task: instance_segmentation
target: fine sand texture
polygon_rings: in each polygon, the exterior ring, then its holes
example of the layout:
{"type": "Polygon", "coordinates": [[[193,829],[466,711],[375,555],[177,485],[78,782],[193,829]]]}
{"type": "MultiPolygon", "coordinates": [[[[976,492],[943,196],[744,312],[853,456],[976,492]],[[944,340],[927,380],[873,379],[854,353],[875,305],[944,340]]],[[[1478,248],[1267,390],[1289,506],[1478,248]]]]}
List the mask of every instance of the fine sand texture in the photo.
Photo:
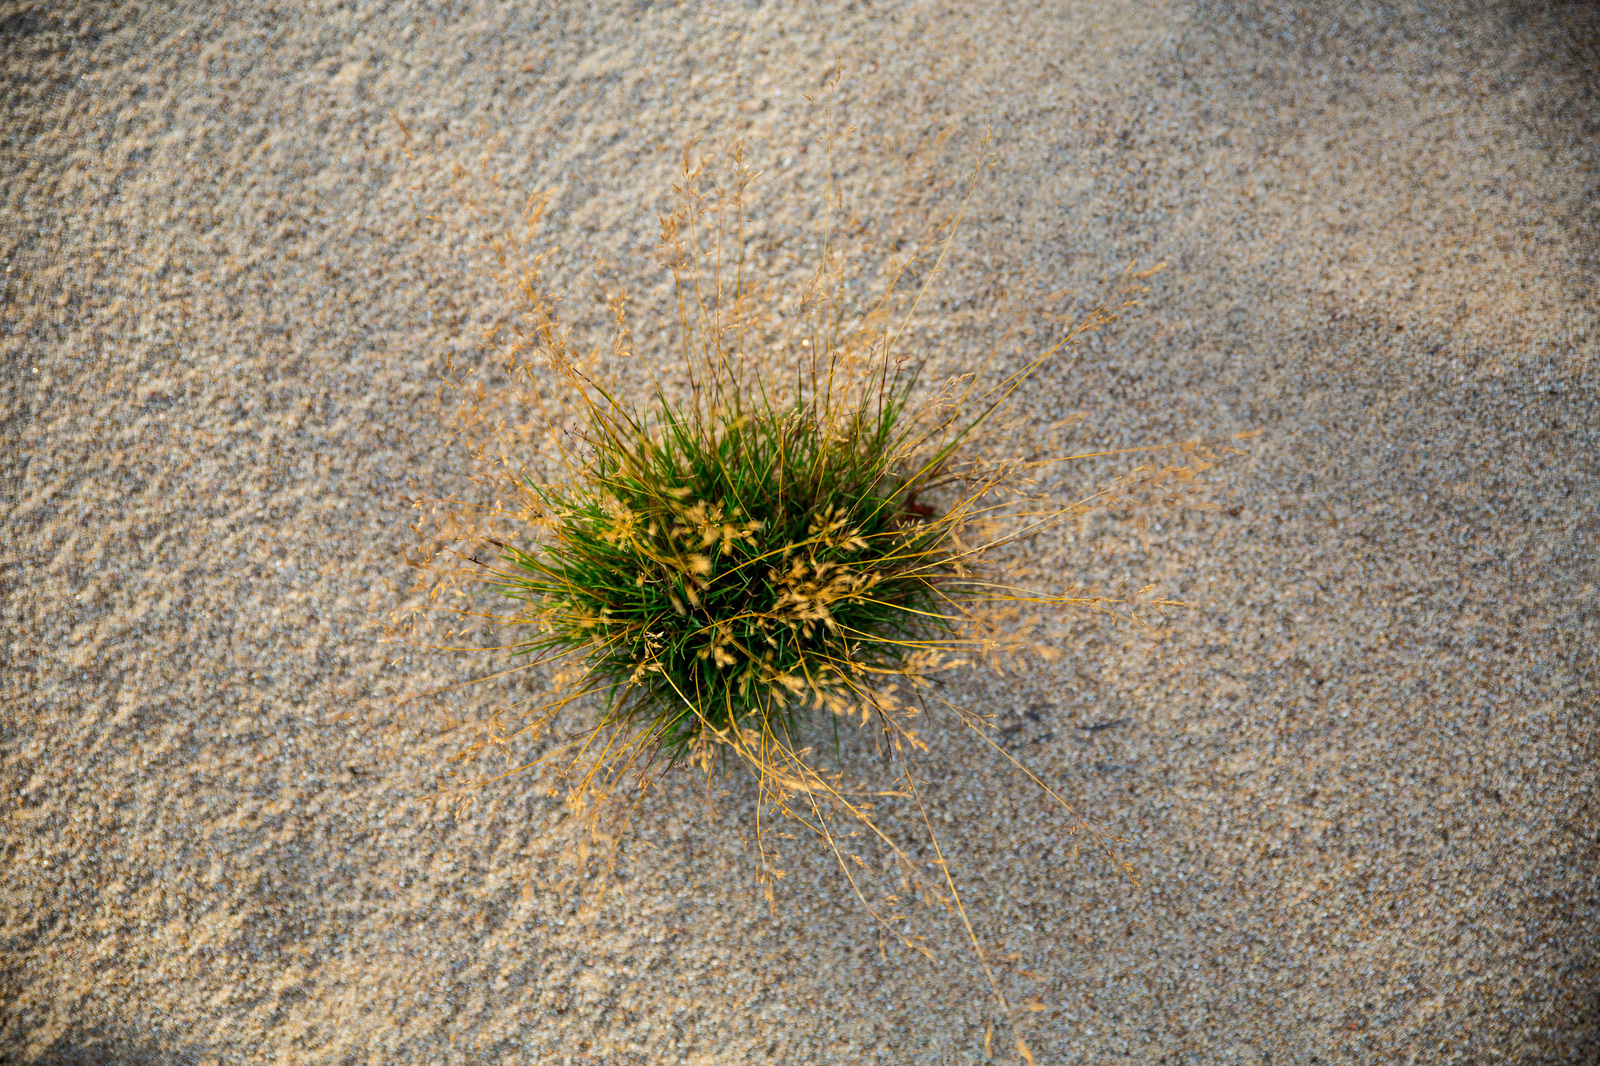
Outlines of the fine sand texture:
{"type": "MultiPolygon", "coordinates": [[[[439,184],[440,167],[469,166],[487,218],[508,220],[531,192],[553,194],[542,242],[579,318],[602,311],[585,276],[597,258],[632,292],[648,371],[673,375],[670,295],[653,249],[685,146],[745,141],[757,170],[755,262],[784,284],[815,263],[828,138],[819,128],[835,71],[833,168],[869,258],[958,200],[970,164],[994,154],[916,325],[940,374],[1037,352],[1055,324],[1131,263],[1167,263],[1137,314],[1040,374],[1023,399],[1013,445],[1036,456],[1263,431],[1216,469],[1215,510],[1104,517],[1034,537],[1018,559],[1058,585],[1154,586],[1186,603],[1159,644],[1115,622],[1075,621],[1054,631],[1059,657],[952,674],[942,694],[997,717],[1003,746],[1116,837],[1139,882],[1065,835],[1069,823],[996,753],[932,719],[926,760],[935,820],[978,936],[1038,1063],[1592,1063],[1600,1060],[1600,813],[1595,796],[1600,432],[1600,136],[1596,8],[1574,3],[1023,2],[995,3],[23,2],[0,0],[0,476],[0,1063],[973,1063],[1020,1058],[959,923],[933,909],[912,915],[936,964],[880,938],[827,855],[803,838],[780,842],[787,871],[770,911],[755,884],[749,783],[674,777],[641,808],[598,917],[584,922],[547,837],[556,804],[530,776],[500,781],[463,806],[435,798],[466,719],[522,692],[515,674],[431,698],[417,694],[506,666],[494,653],[436,654],[383,642],[383,619],[413,599],[414,499],[470,492],[463,452],[439,429],[438,374],[492,369],[473,332],[497,311],[490,256],[439,184]]],[[[1051,474],[1062,493],[1117,462],[1051,474]]],[[[869,745],[851,734],[840,757],[871,765],[869,745]]]]}

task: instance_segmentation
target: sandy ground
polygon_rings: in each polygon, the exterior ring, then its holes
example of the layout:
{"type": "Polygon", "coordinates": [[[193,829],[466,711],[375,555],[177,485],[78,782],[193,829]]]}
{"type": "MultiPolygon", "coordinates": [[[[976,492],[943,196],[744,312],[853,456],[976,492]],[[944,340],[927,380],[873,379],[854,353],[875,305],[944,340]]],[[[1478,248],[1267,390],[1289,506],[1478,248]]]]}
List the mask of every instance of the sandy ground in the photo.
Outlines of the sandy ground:
{"type": "Polygon", "coordinates": [[[0,3],[3,422],[3,716],[0,720],[0,1063],[981,1062],[994,1008],[954,926],[927,922],[939,966],[883,950],[827,861],[796,846],[775,917],[756,895],[739,781],[709,814],[684,784],[653,800],[598,924],[572,922],[573,894],[539,887],[548,799],[516,780],[460,816],[430,801],[456,705],[399,701],[475,665],[380,645],[376,620],[406,597],[409,492],[453,490],[462,458],[438,434],[431,391],[445,355],[474,360],[471,327],[491,311],[481,248],[426,220],[390,109],[448,159],[492,159],[494,211],[536,188],[559,193],[546,235],[580,265],[604,255],[650,307],[663,290],[647,251],[683,143],[742,135],[762,170],[772,269],[806,261],[820,151],[807,94],[840,62],[841,184],[870,227],[944,205],[986,126],[998,150],[928,316],[955,367],[995,337],[993,309],[1059,289],[1093,290],[1130,259],[1170,262],[1142,314],[1029,392],[1031,426],[1089,411],[1088,436],[1023,440],[1042,455],[1089,441],[1130,444],[1264,429],[1227,471],[1225,510],[1133,528],[1112,522],[1040,538],[1029,550],[1066,580],[1153,582],[1195,604],[1160,653],[1115,627],[1071,629],[1062,658],[1002,679],[962,674],[949,692],[1006,719],[1013,750],[1127,844],[1143,887],[1071,849],[1028,785],[954,735],[931,734],[954,865],[1006,985],[1040,1063],[1585,1063],[1600,1060],[1600,826],[1594,797],[1600,197],[1596,9],[1581,5],[1013,4],[34,4],[0,3]]]}

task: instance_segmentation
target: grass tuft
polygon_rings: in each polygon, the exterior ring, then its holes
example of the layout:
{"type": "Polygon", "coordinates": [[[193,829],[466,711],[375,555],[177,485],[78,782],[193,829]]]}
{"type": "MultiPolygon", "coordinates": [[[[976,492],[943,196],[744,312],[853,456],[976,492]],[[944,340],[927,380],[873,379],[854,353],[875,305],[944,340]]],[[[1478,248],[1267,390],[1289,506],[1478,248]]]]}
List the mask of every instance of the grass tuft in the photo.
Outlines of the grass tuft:
{"type": "MultiPolygon", "coordinates": [[[[1025,588],[1008,580],[999,561],[1020,540],[1103,507],[1186,498],[1224,450],[1198,442],[1142,450],[1169,460],[1142,464],[1073,501],[1049,500],[1034,478],[1051,463],[1121,454],[1106,451],[1033,463],[1006,451],[1001,419],[1034,372],[1135,306],[1152,271],[1129,271],[1107,298],[1063,326],[1054,343],[1009,372],[995,371],[996,354],[975,370],[932,385],[922,379],[926,360],[909,348],[910,322],[942,262],[966,205],[937,220],[910,251],[884,266],[882,295],[863,308],[849,301],[851,263],[838,252],[833,189],[828,190],[820,265],[796,293],[751,277],[744,213],[753,176],[736,150],[724,171],[685,153],[675,212],[662,220],[661,254],[674,279],[684,381],[654,384],[641,404],[626,400],[617,376],[647,363],[635,345],[624,293],[610,293],[611,337],[591,350],[574,341],[531,243],[546,201],[535,200],[521,230],[486,237],[504,267],[511,312],[483,334],[506,392],[516,394],[522,418],[492,416],[485,394],[446,374],[462,405],[455,427],[498,497],[493,508],[446,507],[434,532],[433,602],[451,579],[491,589],[510,610],[487,615],[519,667],[555,667],[553,687],[513,725],[497,721],[481,744],[510,753],[513,742],[551,741],[537,756],[473,784],[541,766],[563,785],[587,862],[598,839],[605,870],[638,799],[673,767],[743,768],[757,788],[757,840],[766,899],[780,876],[766,844],[775,822],[803,826],[821,841],[883,933],[926,955],[927,947],[901,930],[896,902],[918,896],[943,902],[959,917],[1002,1008],[1012,1013],[947,869],[912,756],[927,749],[914,720],[936,709],[1006,759],[1070,814],[1068,803],[994,741],[991,720],[936,693],[940,671],[1048,647],[1030,639],[1027,619],[1075,610],[1116,614],[1143,627],[1176,602],[1151,595],[1025,588]],[[814,743],[835,752],[841,723],[871,730],[891,780],[863,784],[827,768],[814,743]],[[910,803],[936,858],[918,861],[874,822],[873,803],[889,795],[910,803]],[[900,894],[868,898],[857,836],[878,843],[901,874],[900,894]],[[586,724],[562,737],[554,725],[565,710],[592,705],[586,724]],[[925,277],[915,293],[899,289],[914,267],[925,277]]],[[[1074,813],[1078,826],[1113,855],[1112,842],[1074,813]]],[[[485,617],[475,603],[446,610],[467,621],[485,617]]]]}

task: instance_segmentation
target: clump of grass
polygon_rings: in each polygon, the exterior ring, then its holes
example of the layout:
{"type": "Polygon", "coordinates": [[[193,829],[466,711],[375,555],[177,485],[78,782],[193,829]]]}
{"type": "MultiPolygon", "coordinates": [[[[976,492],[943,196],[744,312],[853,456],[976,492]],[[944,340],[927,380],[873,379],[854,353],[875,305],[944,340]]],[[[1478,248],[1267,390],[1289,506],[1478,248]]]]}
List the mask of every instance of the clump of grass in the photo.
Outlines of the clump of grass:
{"type": "Polygon", "coordinates": [[[673,764],[719,749],[795,742],[804,709],[824,705],[838,713],[871,688],[870,675],[902,670],[909,650],[951,629],[941,601],[960,587],[947,519],[919,515],[914,498],[943,462],[947,446],[915,470],[901,470],[911,453],[913,425],[904,419],[907,382],[886,383],[876,403],[858,403],[843,421],[801,388],[782,407],[770,392],[714,375],[710,410],[683,409],[659,397],[652,422],[622,407],[595,407],[586,439],[593,449],[580,478],[568,486],[526,486],[550,521],[548,538],[535,549],[502,544],[501,591],[528,604],[527,621],[540,630],[518,653],[578,652],[605,701],[600,726],[626,728],[643,743],[642,758],[673,764]]]}
{"type": "MultiPolygon", "coordinates": [[[[575,705],[595,708],[586,726],[531,761],[515,760],[509,773],[541,767],[552,771],[586,840],[611,841],[649,785],[674,767],[743,768],[756,786],[764,895],[771,902],[777,876],[764,837],[779,814],[812,832],[833,855],[861,902],[887,933],[925,954],[857,880],[861,861],[840,842],[862,832],[891,852],[911,893],[943,901],[960,917],[1002,1007],[1011,1013],[944,862],[910,757],[926,748],[914,719],[937,708],[1009,760],[986,718],[933,692],[938,672],[1033,646],[1021,610],[1115,612],[1136,623],[1176,603],[1156,597],[1028,589],[1009,582],[993,561],[1018,539],[1093,510],[1153,495],[1172,500],[1218,456],[1199,441],[1183,445],[1172,463],[1140,466],[1077,501],[1051,505],[1032,490],[1037,464],[979,447],[1022,385],[1042,366],[1134,305],[1152,271],[1134,272],[1018,370],[991,375],[991,363],[933,386],[921,379],[925,361],[906,349],[905,329],[926,287],[901,299],[898,281],[919,258],[936,275],[961,211],[937,220],[918,249],[889,266],[881,298],[858,311],[846,299],[845,264],[826,221],[821,264],[784,311],[782,294],[750,277],[743,212],[753,176],[735,152],[727,181],[686,153],[676,212],[662,221],[661,252],[675,279],[685,381],[679,389],[657,381],[645,403],[628,402],[602,368],[640,364],[622,293],[611,293],[611,343],[589,351],[574,341],[529,242],[544,204],[536,200],[523,233],[494,237],[514,311],[484,334],[508,391],[518,393],[525,417],[506,421],[487,414],[485,396],[446,378],[464,400],[457,427],[500,499],[478,516],[452,509],[435,543],[466,565],[431,571],[487,587],[512,608],[489,618],[513,636],[505,647],[520,665],[559,668],[549,699],[521,710],[521,725],[496,720],[481,744],[499,749],[550,734],[558,716],[575,705]],[[816,739],[836,741],[841,722],[871,729],[892,780],[854,785],[816,756],[816,739]],[[872,819],[873,798],[910,797],[937,856],[935,882],[872,819]],[[535,461],[543,438],[549,463],[535,461]]],[[[1079,818],[1085,832],[1108,849],[1112,842],[1079,818]]],[[[1055,790],[1015,764],[1068,812],[1055,790]]]]}

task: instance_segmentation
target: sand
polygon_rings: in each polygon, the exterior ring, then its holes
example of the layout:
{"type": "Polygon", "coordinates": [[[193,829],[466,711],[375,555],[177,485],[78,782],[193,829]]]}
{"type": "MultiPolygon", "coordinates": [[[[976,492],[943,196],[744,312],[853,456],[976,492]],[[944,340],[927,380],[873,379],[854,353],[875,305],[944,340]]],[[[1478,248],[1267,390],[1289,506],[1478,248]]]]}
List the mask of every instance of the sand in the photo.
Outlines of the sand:
{"type": "Polygon", "coordinates": [[[840,186],[874,236],[951,201],[987,127],[995,154],[924,320],[954,370],[998,337],[1001,309],[1065,289],[1094,292],[1129,261],[1168,262],[1141,312],[1029,390],[1023,445],[1035,453],[1264,431],[1223,467],[1218,512],[1074,527],[1034,540],[1027,553],[1064,581],[1153,583],[1192,604],[1159,648],[1114,625],[1063,629],[1060,659],[953,678],[948,695],[1005,719],[1010,749],[1117,836],[1141,883],[1071,846],[1029,785],[953,731],[929,732],[953,867],[1039,1063],[1579,1063],[1600,1060],[1595,796],[1599,214],[1595,8],[1580,4],[704,4],[33,4],[0,4],[3,422],[0,1063],[977,1062],[1016,1055],[958,926],[920,917],[939,964],[883,948],[828,860],[795,842],[775,914],[758,897],[746,826],[749,786],[730,778],[712,811],[680,780],[647,803],[599,920],[576,922],[574,892],[547,886],[549,798],[515,778],[460,813],[431,799],[468,700],[402,700],[489,663],[383,645],[380,620],[409,596],[410,498],[464,485],[461,454],[439,432],[433,395],[446,355],[475,366],[473,329],[494,311],[484,254],[449,208],[437,224],[391,111],[443,160],[490,161],[486,207],[502,215],[537,188],[557,192],[542,239],[567,249],[571,277],[603,255],[652,315],[664,291],[648,250],[684,143],[744,137],[760,170],[771,269],[789,277],[807,261],[822,147],[813,95],[839,63],[840,186]],[[1080,410],[1088,428],[1070,437],[1043,427],[1080,410]]]}

